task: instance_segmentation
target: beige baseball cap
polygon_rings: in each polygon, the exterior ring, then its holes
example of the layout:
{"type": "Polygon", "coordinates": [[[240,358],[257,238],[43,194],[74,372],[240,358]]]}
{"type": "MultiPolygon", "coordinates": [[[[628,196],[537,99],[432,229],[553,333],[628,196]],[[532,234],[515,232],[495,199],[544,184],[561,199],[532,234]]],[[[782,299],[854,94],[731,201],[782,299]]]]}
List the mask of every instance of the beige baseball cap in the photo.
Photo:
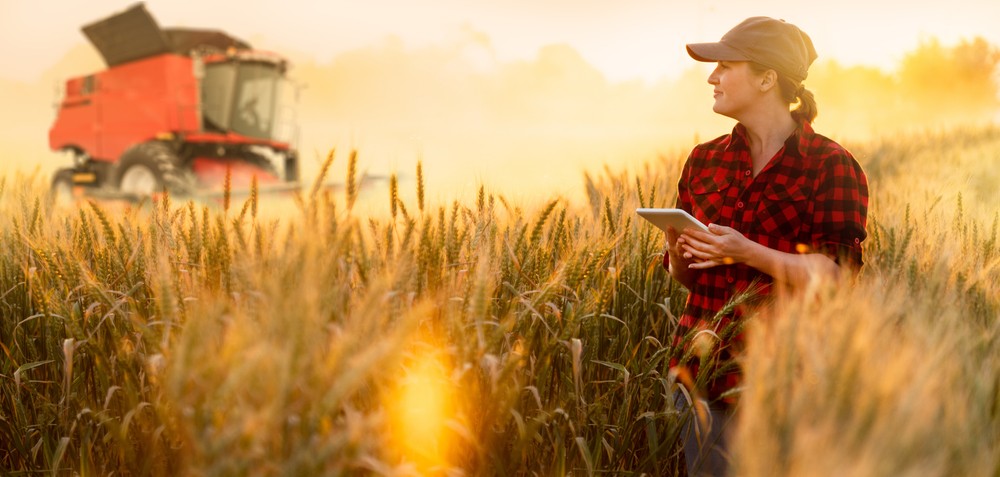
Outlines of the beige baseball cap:
{"type": "Polygon", "coordinates": [[[791,23],[767,17],[751,17],[742,22],[725,34],[719,42],[709,43],[694,43],[686,45],[687,51],[691,57],[698,61],[706,62],[729,61],[752,61],[772,69],[796,82],[800,82],[806,79],[809,67],[817,56],[811,40],[807,34],[791,23]]]}

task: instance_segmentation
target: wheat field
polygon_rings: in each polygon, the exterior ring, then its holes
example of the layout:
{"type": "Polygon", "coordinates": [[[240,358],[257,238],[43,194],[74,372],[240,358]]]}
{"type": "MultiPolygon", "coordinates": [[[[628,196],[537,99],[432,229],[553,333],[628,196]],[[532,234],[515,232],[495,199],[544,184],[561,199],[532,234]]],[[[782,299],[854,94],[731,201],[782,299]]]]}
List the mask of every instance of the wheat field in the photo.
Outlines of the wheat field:
{"type": "MultiPolygon", "coordinates": [[[[343,167],[356,171],[358,156],[331,152],[316,183],[294,199],[294,211],[276,216],[261,213],[263,197],[204,204],[167,197],[153,203],[117,206],[86,201],[64,209],[47,203],[44,177],[15,175],[0,181],[0,469],[7,475],[684,475],[677,435],[685,418],[673,406],[672,335],[686,292],[661,268],[663,237],[634,214],[635,207],[670,207],[683,156],[663,157],[634,170],[591,171],[581,181],[586,201],[555,197],[521,205],[483,187],[471,202],[430,203],[420,178],[414,194],[402,194],[394,176],[384,196],[384,215],[368,217],[352,210],[359,194],[351,173],[343,193],[323,191],[319,181],[343,167]]],[[[1000,245],[998,241],[1000,128],[978,128],[887,137],[849,146],[870,175],[872,194],[865,266],[853,287],[814,282],[803,296],[748,322],[749,343],[733,448],[734,473],[743,476],[1000,475],[1000,245]]]]}

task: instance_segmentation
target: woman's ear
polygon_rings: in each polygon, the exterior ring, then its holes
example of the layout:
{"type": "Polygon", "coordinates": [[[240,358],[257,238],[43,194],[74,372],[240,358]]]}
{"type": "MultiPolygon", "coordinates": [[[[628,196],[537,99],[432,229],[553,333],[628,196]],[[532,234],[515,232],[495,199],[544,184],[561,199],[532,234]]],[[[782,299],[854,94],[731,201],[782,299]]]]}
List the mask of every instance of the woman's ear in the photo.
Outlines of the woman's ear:
{"type": "Polygon", "coordinates": [[[773,70],[769,69],[760,76],[760,91],[765,92],[777,85],[777,73],[773,70]]]}

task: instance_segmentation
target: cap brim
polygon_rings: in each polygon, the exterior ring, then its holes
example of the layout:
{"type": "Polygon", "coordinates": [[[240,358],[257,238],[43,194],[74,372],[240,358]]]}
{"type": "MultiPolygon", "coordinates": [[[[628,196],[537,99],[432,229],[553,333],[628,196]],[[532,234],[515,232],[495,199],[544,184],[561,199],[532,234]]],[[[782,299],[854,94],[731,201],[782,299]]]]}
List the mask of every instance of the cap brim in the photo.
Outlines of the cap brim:
{"type": "Polygon", "coordinates": [[[693,59],[703,62],[732,61],[748,61],[749,59],[746,55],[736,49],[719,42],[711,43],[695,43],[686,45],[687,52],[693,59]]]}

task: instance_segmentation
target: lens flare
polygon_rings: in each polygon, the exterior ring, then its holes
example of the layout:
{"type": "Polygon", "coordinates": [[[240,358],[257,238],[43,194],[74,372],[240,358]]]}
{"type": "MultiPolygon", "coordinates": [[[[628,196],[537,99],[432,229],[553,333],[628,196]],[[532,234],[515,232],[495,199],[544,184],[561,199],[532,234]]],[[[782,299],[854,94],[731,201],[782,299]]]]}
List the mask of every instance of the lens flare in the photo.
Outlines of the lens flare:
{"type": "Polygon", "coordinates": [[[455,391],[449,376],[447,361],[437,352],[424,352],[407,364],[395,391],[391,393],[387,406],[390,412],[391,434],[394,446],[406,462],[413,463],[422,474],[436,470],[441,470],[449,467],[449,456],[453,449],[452,435],[447,424],[455,418],[455,391]]]}

